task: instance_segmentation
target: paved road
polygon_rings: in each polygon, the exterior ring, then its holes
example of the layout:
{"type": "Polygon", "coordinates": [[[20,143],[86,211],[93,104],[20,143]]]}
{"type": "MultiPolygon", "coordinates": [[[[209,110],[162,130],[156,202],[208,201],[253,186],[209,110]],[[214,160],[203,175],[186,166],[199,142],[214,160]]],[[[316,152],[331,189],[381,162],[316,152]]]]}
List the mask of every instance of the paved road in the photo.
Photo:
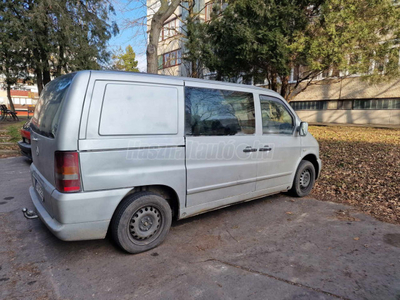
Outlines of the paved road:
{"type": "Polygon", "coordinates": [[[22,206],[32,207],[27,190],[30,184],[29,165],[23,157],[0,160],[0,299],[208,299],[400,299],[400,226],[383,223],[357,212],[346,206],[309,199],[296,199],[281,195],[261,199],[174,223],[167,240],[159,247],[151,251],[137,255],[127,255],[115,247],[109,239],[96,241],[76,242],[63,242],[54,237],[39,220],[25,220],[20,211],[22,206]]]}

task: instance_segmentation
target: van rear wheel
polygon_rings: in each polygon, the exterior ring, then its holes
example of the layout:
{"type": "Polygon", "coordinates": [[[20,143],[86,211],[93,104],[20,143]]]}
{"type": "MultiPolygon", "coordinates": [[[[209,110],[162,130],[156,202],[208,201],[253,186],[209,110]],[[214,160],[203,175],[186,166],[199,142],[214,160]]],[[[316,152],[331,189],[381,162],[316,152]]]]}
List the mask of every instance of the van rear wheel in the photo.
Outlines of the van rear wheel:
{"type": "Polygon", "coordinates": [[[163,242],[170,229],[172,218],[172,211],[167,201],[157,194],[149,192],[139,192],[129,196],[119,205],[111,222],[111,230],[112,236],[115,241],[121,248],[130,253],[138,253],[146,251],[156,247],[163,242]]]}
{"type": "Polygon", "coordinates": [[[292,188],[289,192],[293,195],[299,197],[303,197],[308,195],[311,191],[314,185],[315,181],[315,170],[314,166],[311,162],[306,160],[302,160],[300,163],[295,176],[292,188]]]}

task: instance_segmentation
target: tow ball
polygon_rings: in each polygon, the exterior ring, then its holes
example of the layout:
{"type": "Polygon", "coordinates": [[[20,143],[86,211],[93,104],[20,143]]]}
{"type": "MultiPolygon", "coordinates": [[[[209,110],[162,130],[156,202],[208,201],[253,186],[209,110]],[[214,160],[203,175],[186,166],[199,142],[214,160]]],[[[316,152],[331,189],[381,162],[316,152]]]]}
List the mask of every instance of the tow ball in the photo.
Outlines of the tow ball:
{"type": "Polygon", "coordinates": [[[33,219],[38,218],[38,216],[34,211],[30,210],[29,210],[26,208],[22,208],[22,211],[25,218],[29,219],[33,219]]]}

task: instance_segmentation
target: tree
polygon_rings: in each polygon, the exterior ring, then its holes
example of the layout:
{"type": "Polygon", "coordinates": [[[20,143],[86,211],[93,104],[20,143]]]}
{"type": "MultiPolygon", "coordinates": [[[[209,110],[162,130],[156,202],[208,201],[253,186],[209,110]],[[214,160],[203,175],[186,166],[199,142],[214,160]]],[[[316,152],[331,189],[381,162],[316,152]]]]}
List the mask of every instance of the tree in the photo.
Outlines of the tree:
{"type": "MultiPolygon", "coordinates": [[[[8,9],[0,11],[0,18],[3,28],[10,28],[9,30],[18,30],[18,35],[12,35],[19,42],[18,51],[14,52],[18,59],[23,60],[26,66],[35,73],[39,94],[45,85],[51,80],[51,76],[58,76],[62,74],[83,69],[98,69],[110,58],[110,54],[107,50],[107,41],[119,31],[115,23],[109,21],[109,14],[115,12],[107,0],[62,0],[58,1],[48,0],[20,0],[12,1],[2,0],[2,5],[8,9]]],[[[5,44],[9,41],[2,39],[2,43],[5,44]]]]}
{"type": "Polygon", "coordinates": [[[181,0],[159,0],[153,3],[152,8],[154,7],[155,12],[151,18],[151,24],[149,34],[149,40],[146,52],[147,56],[147,72],[149,73],[158,74],[158,45],[160,33],[164,23],[175,11],[180,4],[181,0]]]}
{"type": "Polygon", "coordinates": [[[134,72],[139,72],[138,66],[138,62],[136,59],[136,55],[131,45],[128,45],[125,50],[125,53],[122,53],[122,50],[120,49],[118,54],[115,54],[111,57],[115,60],[113,67],[113,69],[134,72]]]}
{"type": "Polygon", "coordinates": [[[25,57],[27,53],[23,42],[25,38],[23,29],[23,25],[17,18],[16,20],[13,11],[16,7],[22,9],[22,1],[17,0],[12,3],[8,1],[1,1],[0,4],[0,72],[4,77],[4,85],[7,92],[7,96],[11,111],[15,112],[14,104],[13,104],[11,96],[11,87],[18,82],[18,80],[26,77],[26,61],[25,57]]]}
{"type": "Polygon", "coordinates": [[[319,7],[320,13],[317,18],[308,24],[306,31],[298,33],[296,42],[292,46],[292,50],[299,55],[299,61],[312,70],[321,71],[331,68],[341,71],[345,74],[362,74],[364,79],[370,80],[370,82],[378,82],[391,79],[400,75],[399,64],[399,50],[398,46],[400,35],[400,7],[393,4],[393,0],[351,0],[347,1],[337,0],[328,0],[319,7]]]}
{"type": "Polygon", "coordinates": [[[198,42],[202,40],[202,36],[204,36],[206,27],[200,18],[201,14],[205,12],[205,6],[196,5],[196,0],[187,0],[181,4],[182,8],[186,10],[187,16],[184,21],[183,21],[185,25],[182,29],[182,36],[184,43],[184,47],[185,51],[183,55],[183,62],[186,69],[186,76],[194,78],[202,78],[204,70],[204,66],[201,61],[201,55],[202,51],[201,44],[198,42]]]}
{"type": "Polygon", "coordinates": [[[267,78],[270,88],[281,93],[281,95],[289,99],[296,93],[303,90],[321,73],[332,68],[343,70],[345,75],[352,72],[362,73],[371,80],[384,80],[398,75],[398,68],[388,61],[396,52],[392,49],[400,33],[399,6],[394,6],[391,0],[318,0],[310,1],[296,0],[292,1],[256,0],[237,0],[229,3],[226,9],[215,14],[210,23],[206,25],[206,29],[199,42],[201,53],[199,57],[207,68],[216,72],[219,79],[239,77],[250,78],[267,78]],[[293,68],[302,69],[295,84],[289,84],[288,79],[293,68]],[[370,72],[371,60],[381,62],[384,70],[370,72]]]}

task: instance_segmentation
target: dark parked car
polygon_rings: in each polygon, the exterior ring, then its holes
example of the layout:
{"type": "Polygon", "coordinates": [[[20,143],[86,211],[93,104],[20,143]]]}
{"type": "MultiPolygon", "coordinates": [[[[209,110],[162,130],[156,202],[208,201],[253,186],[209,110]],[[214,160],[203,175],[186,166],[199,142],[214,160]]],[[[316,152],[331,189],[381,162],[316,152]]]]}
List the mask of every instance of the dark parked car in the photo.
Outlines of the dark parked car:
{"type": "Polygon", "coordinates": [[[18,144],[23,155],[24,155],[30,159],[31,160],[32,160],[31,151],[31,131],[30,127],[31,119],[25,123],[20,131],[21,132],[22,140],[23,141],[19,141],[18,144]]]}

